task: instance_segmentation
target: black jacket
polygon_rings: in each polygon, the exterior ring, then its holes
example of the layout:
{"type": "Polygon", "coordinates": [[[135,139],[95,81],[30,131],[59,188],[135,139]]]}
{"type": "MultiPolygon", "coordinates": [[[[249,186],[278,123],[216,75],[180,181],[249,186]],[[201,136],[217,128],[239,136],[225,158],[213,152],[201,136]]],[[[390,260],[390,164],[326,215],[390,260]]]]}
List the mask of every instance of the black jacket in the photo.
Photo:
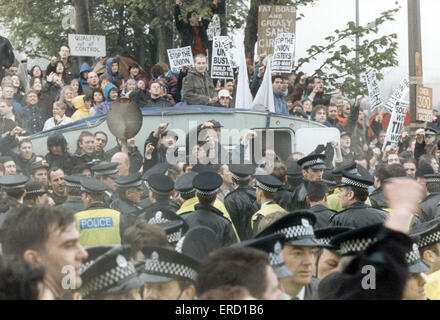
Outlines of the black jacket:
{"type": "Polygon", "coordinates": [[[388,208],[382,188],[379,188],[377,189],[370,194],[372,195],[369,196],[371,204],[372,207],[378,209],[383,209],[388,208]]]}
{"type": "Polygon", "coordinates": [[[173,107],[173,104],[167,99],[163,97],[157,98],[159,99],[154,99],[148,96],[146,104],[142,107],[173,107]]]}
{"type": "Polygon", "coordinates": [[[438,209],[438,205],[440,202],[440,193],[432,193],[425,198],[421,204],[420,202],[420,211],[419,216],[420,222],[425,222],[433,219],[437,217],[438,217],[437,211],[438,209]]]}
{"type": "MultiPolygon", "coordinates": [[[[174,17],[177,30],[180,32],[182,38],[181,47],[189,46],[193,47],[195,38],[195,34],[193,29],[191,25],[186,22],[182,21],[179,17],[181,13],[180,6],[175,6],[174,13],[174,17]]],[[[199,35],[202,43],[206,50],[209,48],[209,41],[207,33],[208,25],[209,27],[210,20],[202,19],[199,23],[199,35]]],[[[212,10],[213,14],[217,12],[217,9],[215,6],[212,10]]]]}
{"type": "Polygon", "coordinates": [[[330,219],[333,215],[337,213],[336,211],[330,209],[323,205],[318,205],[311,207],[310,210],[314,214],[316,218],[316,222],[313,229],[317,229],[329,227],[330,223],[330,219]]]}
{"type": "Polygon", "coordinates": [[[355,259],[346,267],[341,276],[341,285],[335,297],[336,300],[401,300],[402,298],[408,275],[408,266],[405,258],[406,252],[410,251],[412,242],[407,235],[383,227],[377,234],[377,241],[364,251],[357,254],[355,259]],[[376,286],[374,290],[366,290],[362,287],[366,274],[364,271],[364,266],[372,266],[375,271],[375,282],[376,286]]]}
{"type": "Polygon", "coordinates": [[[138,218],[148,221],[155,216],[156,212],[160,211],[176,213],[176,211],[180,208],[179,204],[174,201],[170,199],[171,200],[165,201],[167,202],[160,201],[153,203],[149,204],[148,206],[144,207],[144,213],[138,218]]]}
{"type": "MultiPolygon", "coordinates": [[[[163,163],[167,162],[167,151],[163,146],[159,144],[159,138],[154,137],[154,131],[150,133],[144,144],[144,148],[143,150],[145,151],[147,144],[151,143],[155,148],[152,153],[151,155],[151,159],[147,159],[144,157],[143,167],[143,171],[144,173],[155,165],[159,163],[163,163]]],[[[178,148],[175,148],[174,156],[178,157],[178,148]]]]}
{"type": "Polygon", "coordinates": [[[287,208],[291,208],[292,199],[294,195],[294,190],[289,190],[286,185],[282,185],[278,190],[276,194],[275,195],[274,201],[282,207],[287,210],[287,208]]]}
{"type": "Polygon", "coordinates": [[[341,226],[348,227],[359,228],[367,226],[378,223],[383,223],[387,216],[387,212],[377,209],[373,208],[370,206],[360,202],[356,202],[344,210],[340,212],[333,216],[331,222],[330,226],[341,226]]]}
{"type": "Polygon", "coordinates": [[[63,169],[64,173],[68,175],[72,173],[72,169],[76,166],[77,163],[75,157],[68,153],[66,153],[62,155],[54,155],[50,153],[48,153],[45,158],[49,165],[49,168],[53,168],[55,167],[63,169]]]}
{"type": "Polygon", "coordinates": [[[123,237],[125,230],[135,224],[139,217],[143,213],[142,207],[129,200],[125,198],[119,198],[111,203],[110,208],[120,212],[121,213],[120,220],[120,230],[121,238],[123,237]]]}
{"type": "Polygon", "coordinates": [[[0,36],[0,81],[3,79],[4,75],[4,71],[3,66],[6,70],[7,69],[14,63],[15,59],[14,53],[13,52],[13,48],[10,42],[7,38],[0,36]]]}
{"type": "Polygon", "coordinates": [[[287,208],[286,207],[287,211],[291,211],[301,209],[309,209],[309,205],[308,205],[306,200],[307,192],[306,185],[307,181],[303,179],[303,181],[299,186],[295,188],[293,193],[292,196],[292,200],[287,208]]]}
{"type": "Polygon", "coordinates": [[[12,152],[12,157],[13,157],[16,164],[21,170],[21,172],[25,175],[29,177],[31,172],[31,165],[34,161],[35,163],[36,155],[33,153],[30,159],[28,160],[22,158],[19,154],[13,153],[12,152]]]}
{"type": "Polygon", "coordinates": [[[56,206],[62,205],[67,199],[67,197],[63,197],[56,194],[57,193],[52,192],[51,194],[50,192],[50,196],[54,201],[56,206]]]}
{"type": "Polygon", "coordinates": [[[84,204],[81,199],[82,198],[76,197],[69,197],[65,202],[58,206],[61,208],[72,211],[75,213],[85,210],[85,208],[84,204]]]}
{"type": "Polygon", "coordinates": [[[223,247],[228,246],[237,242],[236,236],[233,230],[231,222],[224,217],[221,211],[214,207],[209,205],[204,205],[199,203],[195,205],[195,211],[188,213],[182,214],[181,216],[189,226],[189,229],[193,228],[197,226],[204,226],[209,228],[213,230],[222,246],[223,247]]]}
{"type": "Polygon", "coordinates": [[[224,204],[229,214],[239,236],[242,241],[252,238],[253,234],[251,224],[251,219],[254,213],[259,210],[260,206],[256,200],[256,193],[254,189],[250,187],[240,187],[226,195],[224,199],[224,204]]]}

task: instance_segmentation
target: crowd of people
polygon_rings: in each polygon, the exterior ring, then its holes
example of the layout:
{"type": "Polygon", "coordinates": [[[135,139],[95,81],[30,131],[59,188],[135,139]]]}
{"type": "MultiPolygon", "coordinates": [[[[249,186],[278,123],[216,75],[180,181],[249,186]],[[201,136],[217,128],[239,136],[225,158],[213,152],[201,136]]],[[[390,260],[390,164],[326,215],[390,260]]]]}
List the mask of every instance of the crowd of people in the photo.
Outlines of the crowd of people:
{"type": "MultiPolygon", "coordinates": [[[[340,143],[333,141],[320,145],[310,154],[293,153],[283,160],[271,149],[264,150],[264,159],[258,163],[233,162],[232,158],[244,160],[244,151],[258,133],[250,130],[231,151],[220,143],[222,124],[216,119],[210,120],[193,129],[198,139],[195,145],[186,145],[186,159],[195,158],[195,163],[186,160],[170,165],[167,155],[176,152],[177,135],[167,123],[161,123],[145,135],[144,149],[139,151],[134,138],[128,139],[126,151],[120,138],[110,137],[104,132],[81,131],[74,150],[70,150],[66,139],[60,131],[52,130],[47,139],[47,150],[35,150],[30,135],[96,115],[105,115],[118,98],[141,98],[142,107],[165,107],[196,105],[235,108],[236,80],[213,80],[207,71],[210,44],[206,33],[209,21],[200,18],[196,11],[188,12],[186,21],[181,18],[181,2],[177,0],[175,6],[175,23],[182,37],[182,46],[192,46],[195,68],[186,67],[174,74],[165,62],[156,63],[147,75],[137,63],[129,64],[127,75],[122,72],[122,58],[112,57],[105,60],[106,72],[99,74],[86,62],[79,66],[66,44],[44,69],[37,65],[29,67],[25,58],[18,65],[4,58],[0,94],[0,299],[216,300],[245,299],[277,300],[386,299],[422,300],[439,298],[440,242],[440,191],[438,119],[435,113],[432,121],[412,135],[405,128],[397,146],[384,145],[391,114],[380,112],[371,115],[360,107],[364,96],[358,95],[353,102],[340,92],[327,94],[323,79],[300,73],[271,75],[276,113],[307,119],[340,130],[340,143]],[[375,276],[365,288],[365,265],[374,268],[375,276]],[[110,138],[118,142],[114,148],[106,148],[110,138]]],[[[266,69],[265,56],[261,55],[248,69],[250,77],[249,89],[254,97],[258,93],[266,69]]],[[[211,7],[215,13],[218,2],[214,0],[211,7]]]]}

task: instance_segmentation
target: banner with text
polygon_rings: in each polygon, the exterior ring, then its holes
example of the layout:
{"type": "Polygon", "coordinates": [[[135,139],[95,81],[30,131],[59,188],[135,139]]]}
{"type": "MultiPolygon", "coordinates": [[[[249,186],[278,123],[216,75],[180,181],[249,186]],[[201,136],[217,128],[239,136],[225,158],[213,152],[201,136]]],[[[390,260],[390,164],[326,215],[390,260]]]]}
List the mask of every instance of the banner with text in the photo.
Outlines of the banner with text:
{"type": "Polygon", "coordinates": [[[430,122],[432,121],[433,109],[433,104],[432,100],[433,96],[433,89],[431,88],[421,86],[417,86],[417,94],[416,117],[416,121],[430,122]]]}
{"type": "Polygon", "coordinates": [[[385,106],[385,107],[389,113],[393,112],[395,104],[401,100],[405,100],[405,96],[409,93],[410,84],[408,75],[401,82],[398,87],[394,89],[391,96],[387,102],[385,106]]]}
{"type": "Polygon", "coordinates": [[[106,36],[91,35],[73,34],[68,34],[68,43],[71,50],[71,55],[74,56],[104,57],[106,56],[106,36]]]}
{"type": "Polygon", "coordinates": [[[192,53],[192,50],[190,46],[180,48],[172,49],[168,49],[167,51],[170,64],[170,69],[174,72],[180,72],[180,71],[184,65],[188,65],[194,67],[194,61],[192,53]]]}
{"type": "Polygon", "coordinates": [[[272,72],[290,73],[292,70],[292,66],[294,61],[295,39],[295,34],[291,33],[281,33],[276,36],[275,42],[275,47],[273,57],[272,68],[272,72]]]}
{"type": "Polygon", "coordinates": [[[218,14],[214,14],[210,23],[207,29],[207,32],[208,38],[211,42],[215,36],[220,36],[221,34],[221,29],[220,18],[218,14]]]}
{"type": "Polygon", "coordinates": [[[258,10],[258,25],[257,54],[259,55],[265,53],[270,56],[274,51],[275,39],[279,33],[296,33],[296,8],[292,6],[270,5],[260,5],[258,10]]]}
{"type": "Polygon", "coordinates": [[[211,78],[216,79],[232,79],[234,78],[233,74],[233,70],[230,61],[230,55],[227,53],[223,44],[227,41],[221,38],[228,38],[226,37],[214,37],[213,43],[211,71],[211,78]]]}
{"type": "Polygon", "coordinates": [[[381,96],[379,87],[377,82],[376,73],[374,69],[368,69],[365,74],[365,80],[367,84],[370,101],[370,113],[374,113],[377,108],[379,107],[383,104],[381,96]]]}
{"type": "Polygon", "coordinates": [[[404,126],[404,121],[409,107],[409,103],[405,101],[399,100],[396,104],[393,111],[388,127],[385,140],[384,142],[382,151],[384,151],[389,141],[393,147],[398,146],[400,139],[401,134],[404,126]]]}

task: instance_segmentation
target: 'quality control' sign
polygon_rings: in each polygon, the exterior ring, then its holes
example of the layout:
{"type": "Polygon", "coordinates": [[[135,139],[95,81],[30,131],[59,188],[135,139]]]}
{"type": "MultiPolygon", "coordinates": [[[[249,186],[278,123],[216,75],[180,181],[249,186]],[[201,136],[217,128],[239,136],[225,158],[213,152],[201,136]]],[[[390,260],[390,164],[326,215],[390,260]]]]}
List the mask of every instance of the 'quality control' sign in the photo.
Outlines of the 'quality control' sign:
{"type": "Polygon", "coordinates": [[[74,56],[106,57],[106,36],[73,34],[69,34],[68,38],[69,44],[70,49],[71,47],[71,55],[74,56]]]}

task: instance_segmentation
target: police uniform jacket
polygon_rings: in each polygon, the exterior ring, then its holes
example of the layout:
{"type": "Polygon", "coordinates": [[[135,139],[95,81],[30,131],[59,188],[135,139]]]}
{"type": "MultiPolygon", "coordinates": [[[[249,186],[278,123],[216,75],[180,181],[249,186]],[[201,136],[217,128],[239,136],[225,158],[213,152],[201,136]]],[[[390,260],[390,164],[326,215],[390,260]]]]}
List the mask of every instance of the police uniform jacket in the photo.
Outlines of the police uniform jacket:
{"type": "Polygon", "coordinates": [[[123,235],[126,229],[135,224],[140,215],[143,211],[141,206],[137,205],[133,202],[125,198],[119,198],[111,203],[110,208],[111,208],[121,213],[120,230],[121,235],[123,235]]]}
{"type": "Polygon", "coordinates": [[[226,196],[224,200],[224,204],[228,212],[240,238],[243,241],[252,238],[251,218],[256,211],[258,211],[260,206],[256,200],[256,193],[254,189],[250,187],[240,187],[235,190],[231,192],[226,196]]]}
{"type": "Polygon", "coordinates": [[[164,211],[170,211],[175,213],[179,209],[179,205],[174,201],[172,200],[168,200],[170,201],[157,201],[156,203],[152,203],[143,209],[144,213],[140,215],[139,219],[143,219],[147,221],[154,217],[156,212],[163,210],[164,211]]]}
{"type": "Polygon", "coordinates": [[[251,219],[251,225],[253,232],[254,235],[258,233],[258,226],[261,220],[266,216],[272,213],[277,212],[286,212],[286,210],[281,207],[273,201],[270,201],[262,206],[261,209],[254,213],[254,214],[251,219]]]}
{"type": "Polygon", "coordinates": [[[80,245],[87,246],[116,245],[121,244],[120,223],[121,214],[117,211],[106,207],[104,203],[97,202],[93,204],[86,209],[75,214],[75,224],[80,234],[80,245]]]}
{"type": "Polygon", "coordinates": [[[387,213],[381,210],[373,208],[365,203],[357,202],[340,212],[333,216],[331,222],[330,226],[340,226],[358,228],[378,223],[383,223],[387,217],[387,213]]]}
{"type": "Polygon", "coordinates": [[[370,196],[369,196],[371,203],[371,205],[373,208],[380,209],[388,208],[382,188],[379,188],[372,192],[370,196]]]}
{"type": "Polygon", "coordinates": [[[440,211],[438,212],[438,205],[440,201],[440,193],[433,193],[429,195],[428,195],[420,205],[420,211],[419,216],[420,222],[423,222],[431,220],[437,217],[439,212],[440,215],[440,211]]]}
{"type": "Polygon", "coordinates": [[[326,206],[322,205],[318,205],[311,207],[309,210],[314,214],[316,218],[316,222],[314,226],[314,229],[327,228],[330,224],[330,218],[338,212],[328,209],[326,206]]]}
{"type": "Polygon", "coordinates": [[[71,198],[67,198],[67,200],[58,207],[60,207],[64,209],[69,210],[75,213],[82,211],[86,209],[82,200],[78,197],[69,197],[71,198]]]}
{"type": "Polygon", "coordinates": [[[282,207],[286,209],[287,210],[293,210],[292,202],[292,198],[294,194],[294,190],[290,190],[284,185],[278,189],[278,190],[275,196],[274,201],[282,207]]]}
{"type": "Polygon", "coordinates": [[[218,239],[222,246],[228,246],[232,244],[237,242],[237,238],[234,232],[231,222],[223,216],[222,212],[212,206],[208,205],[204,205],[199,203],[200,204],[195,205],[195,211],[188,213],[182,214],[181,216],[185,221],[188,225],[190,229],[197,226],[204,226],[210,228],[217,235],[218,239]]]}
{"type": "Polygon", "coordinates": [[[309,205],[307,203],[306,198],[307,194],[306,183],[308,183],[308,181],[304,180],[303,181],[299,186],[295,188],[293,193],[292,195],[292,199],[289,206],[286,208],[289,212],[290,211],[301,209],[309,209],[309,205]]]}
{"type": "Polygon", "coordinates": [[[112,202],[117,200],[118,198],[118,196],[117,192],[114,192],[110,193],[109,191],[105,191],[104,200],[104,202],[109,208],[112,202]]]}

